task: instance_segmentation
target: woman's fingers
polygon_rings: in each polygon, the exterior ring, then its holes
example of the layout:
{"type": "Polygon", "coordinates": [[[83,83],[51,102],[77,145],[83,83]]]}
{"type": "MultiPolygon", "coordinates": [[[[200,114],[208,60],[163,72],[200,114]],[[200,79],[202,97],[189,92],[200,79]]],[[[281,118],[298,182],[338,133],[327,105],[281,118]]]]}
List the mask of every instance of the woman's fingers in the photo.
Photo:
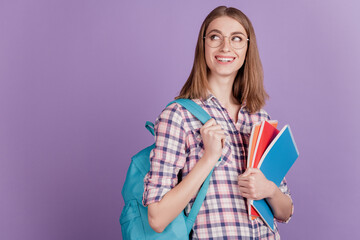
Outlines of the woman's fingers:
{"type": "Polygon", "coordinates": [[[206,122],[203,126],[204,128],[205,126],[205,128],[216,124],[216,122],[214,118],[212,118],[206,122]]]}
{"type": "Polygon", "coordinates": [[[245,187],[239,186],[240,195],[245,198],[253,200],[255,199],[254,196],[254,192],[250,189],[247,187],[245,187]]]}
{"type": "Polygon", "coordinates": [[[216,131],[220,130],[224,131],[220,125],[219,124],[215,124],[217,125],[214,125],[204,128],[204,130],[209,132],[212,131],[216,131]]]}
{"type": "Polygon", "coordinates": [[[246,198],[253,199],[254,185],[253,180],[254,182],[253,176],[250,175],[249,172],[245,171],[243,174],[238,176],[238,184],[241,195],[242,196],[246,198]]]}
{"type": "Polygon", "coordinates": [[[216,123],[215,119],[211,119],[208,121],[201,127],[200,132],[204,145],[204,151],[205,149],[204,155],[206,156],[210,156],[211,159],[215,159],[218,160],[222,153],[222,150],[224,146],[224,142],[227,136],[224,131],[220,125],[216,123]]]}
{"type": "Polygon", "coordinates": [[[204,124],[202,128],[201,127],[200,132],[203,138],[208,138],[206,137],[214,138],[218,141],[220,141],[222,142],[222,146],[224,145],[224,141],[226,137],[225,131],[222,129],[221,125],[217,124],[215,120],[215,119],[212,118],[204,124]]]}
{"type": "Polygon", "coordinates": [[[256,168],[248,168],[244,173],[238,176],[238,181],[239,189],[241,193],[242,196],[247,198],[256,200],[265,198],[271,195],[271,182],[268,180],[266,178],[260,170],[256,168]]]}
{"type": "Polygon", "coordinates": [[[239,175],[238,178],[239,182],[241,179],[241,181],[245,181],[254,182],[255,180],[255,176],[251,175],[246,175],[242,174],[244,175],[239,175]]]}
{"type": "Polygon", "coordinates": [[[240,178],[239,176],[238,180],[238,184],[239,186],[248,188],[252,186],[253,185],[253,181],[247,178],[240,178]]]}
{"type": "Polygon", "coordinates": [[[216,132],[215,135],[216,139],[221,142],[221,148],[223,148],[225,144],[225,140],[227,136],[225,135],[223,130],[220,130],[216,132]]]}
{"type": "Polygon", "coordinates": [[[221,132],[224,133],[224,131],[221,127],[221,126],[216,125],[218,126],[213,126],[206,128],[200,130],[201,135],[208,135],[212,136],[216,134],[217,133],[221,132]]]}
{"type": "Polygon", "coordinates": [[[201,128],[201,130],[205,131],[206,129],[206,131],[215,130],[222,129],[221,126],[222,125],[217,124],[215,120],[213,119],[211,119],[205,123],[201,128]]]}

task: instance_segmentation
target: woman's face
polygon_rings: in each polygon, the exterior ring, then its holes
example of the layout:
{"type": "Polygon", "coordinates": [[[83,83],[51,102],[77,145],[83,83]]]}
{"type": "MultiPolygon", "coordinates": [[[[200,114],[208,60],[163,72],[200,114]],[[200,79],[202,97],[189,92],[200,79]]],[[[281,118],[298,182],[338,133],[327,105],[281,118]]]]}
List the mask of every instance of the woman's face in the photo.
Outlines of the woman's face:
{"type": "Polygon", "coordinates": [[[206,63],[210,70],[210,75],[218,77],[231,77],[235,78],[238,71],[241,67],[243,65],[247,50],[247,39],[248,37],[244,28],[239,22],[232,18],[225,16],[214,19],[209,25],[206,32],[205,47],[205,57],[206,63]],[[233,47],[238,47],[240,41],[244,41],[245,45],[240,49],[233,47]],[[213,44],[216,39],[220,45],[215,47],[213,46],[218,44],[213,44]],[[212,46],[209,46],[209,41],[212,41],[212,46]],[[222,37],[223,41],[220,40],[222,37]]]}

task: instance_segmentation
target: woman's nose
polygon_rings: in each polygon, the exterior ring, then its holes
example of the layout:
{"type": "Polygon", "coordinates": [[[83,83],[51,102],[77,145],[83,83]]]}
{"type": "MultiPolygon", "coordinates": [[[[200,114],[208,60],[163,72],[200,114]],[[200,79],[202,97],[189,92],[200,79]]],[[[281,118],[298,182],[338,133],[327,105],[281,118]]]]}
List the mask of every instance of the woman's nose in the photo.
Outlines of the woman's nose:
{"type": "Polygon", "coordinates": [[[222,51],[226,52],[230,50],[231,47],[228,37],[224,37],[223,40],[223,41],[220,46],[222,51]]]}

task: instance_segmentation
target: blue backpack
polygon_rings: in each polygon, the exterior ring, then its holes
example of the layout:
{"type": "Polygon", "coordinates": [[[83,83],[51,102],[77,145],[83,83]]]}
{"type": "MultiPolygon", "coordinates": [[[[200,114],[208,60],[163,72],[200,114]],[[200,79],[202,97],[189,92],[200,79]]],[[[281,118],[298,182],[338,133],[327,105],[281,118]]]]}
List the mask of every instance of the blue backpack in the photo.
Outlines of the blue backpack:
{"type": "MultiPolygon", "coordinates": [[[[150,169],[150,151],[155,147],[155,143],[133,156],[130,166],[127,172],[126,179],[122,190],[122,194],[125,204],[120,217],[120,221],[123,239],[128,240],[139,239],[144,240],[149,239],[153,240],[158,239],[170,240],[183,239],[189,239],[189,235],[201,206],[205,198],[213,168],[204,182],[199,192],[188,216],[182,211],[166,228],[162,233],[155,232],[150,226],[148,220],[147,207],[142,206],[142,199],[144,188],[144,177],[150,169]]],[[[178,99],[168,104],[169,105],[175,102],[180,104],[190,112],[204,124],[212,118],[202,108],[190,99],[178,99]]],[[[146,127],[154,136],[154,124],[150,122],[146,122],[146,127]]]]}

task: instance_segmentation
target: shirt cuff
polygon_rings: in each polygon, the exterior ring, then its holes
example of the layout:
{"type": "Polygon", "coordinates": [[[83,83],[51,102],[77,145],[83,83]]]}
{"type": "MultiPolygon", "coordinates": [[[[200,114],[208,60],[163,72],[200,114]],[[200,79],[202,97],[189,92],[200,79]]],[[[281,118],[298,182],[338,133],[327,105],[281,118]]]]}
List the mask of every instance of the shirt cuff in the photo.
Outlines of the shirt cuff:
{"type": "Polygon", "coordinates": [[[160,201],[167,192],[170,191],[170,188],[158,187],[160,188],[154,188],[145,190],[143,194],[142,204],[146,207],[147,206],[152,203],[160,201]]]}

